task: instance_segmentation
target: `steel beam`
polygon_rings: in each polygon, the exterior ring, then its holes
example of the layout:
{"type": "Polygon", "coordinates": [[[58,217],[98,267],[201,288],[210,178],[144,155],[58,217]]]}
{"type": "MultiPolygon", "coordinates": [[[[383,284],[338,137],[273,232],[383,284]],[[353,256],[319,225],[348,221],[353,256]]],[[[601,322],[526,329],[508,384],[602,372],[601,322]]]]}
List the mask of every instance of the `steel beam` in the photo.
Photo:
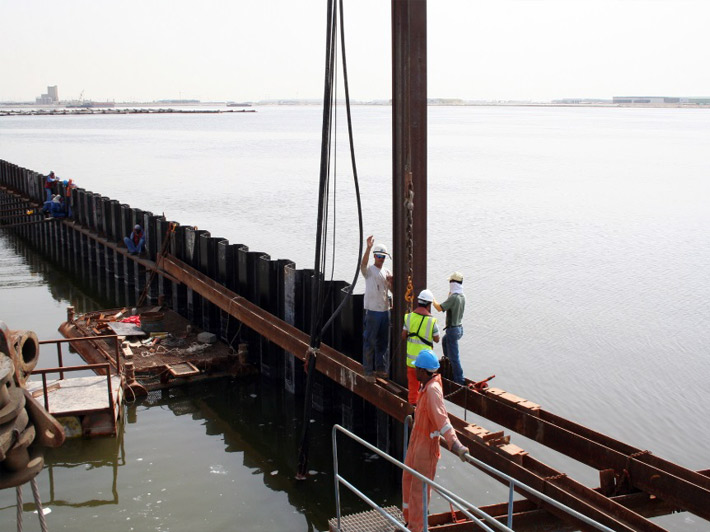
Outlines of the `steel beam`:
{"type": "MultiPolygon", "coordinates": [[[[160,262],[160,266],[172,277],[183,283],[263,337],[300,359],[305,361],[309,346],[309,336],[305,333],[272,315],[188,265],[169,255],[160,262]]],[[[406,401],[375,384],[367,382],[361,372],[361,365],[348,357],[323,344],[317,354],[316,369],[337,383],[374,404],[389,415],[401,421],[413,411],[406,401]]]]}
{"type": "Polygon", "coordinates": [[[392,191],[393,213],[393,262],[394,276],[392,321],[395,325],[391,351],[391,356],[394,379],[401,384],[406,384],[405,351],[398,334],[407,306],[404,297],[407,289],[408,259],[407,241],[409,234],[413,239],[413,281],[415,294],[427,286],[426,258],[427,254],[427,60],[426,49],[427,37],[426,0],[392,0],[392,27],[393,95],[392,100],[393,126],[393,187],[392,191]],[[408,227],[408,210],[405,204],[410,184],[414,194],[413,227],[408,227]]]}
{"type": "MultiPolygon", "coordinates": [[[[450,401],[502,426],[512,430],[591,467],[598,469],[614,469],[617,473],[625,475],[631,486],[660,498],[672,505],[695,514],[705,519],[710,519],[710,478],[660,458],[538,408],[529,408],[530,403],[505,392],[494,390],[482,393],[462,387],[459,392],[449,397],[450,401]]],[[[445,381],[445,394],[450,394],[456,390],[454,383],[445,381]]]]}

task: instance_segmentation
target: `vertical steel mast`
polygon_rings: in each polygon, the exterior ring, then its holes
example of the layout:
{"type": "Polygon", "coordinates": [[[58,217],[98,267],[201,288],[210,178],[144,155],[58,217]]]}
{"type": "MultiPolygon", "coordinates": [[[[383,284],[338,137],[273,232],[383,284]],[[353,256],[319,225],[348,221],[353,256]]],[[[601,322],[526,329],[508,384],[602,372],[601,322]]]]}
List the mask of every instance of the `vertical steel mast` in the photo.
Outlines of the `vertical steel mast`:
{"type": "Polygon", "coordinates": [[[427,39],[426,0],[392,0],[392,28],[393,94],[392,98],[393,114],[393,241],[394,307],[392,315],[393,333],[391,354],[394,379],[401,384],[406,384],[406,372],[404,360],[406,348],[398,339],[404,314],[408,311],[408,303],[404,300],[408,287],[408,280],[411,272],[413,297],[427,285],[426,259],[427,255],[427,57],[426,53],[427,39]],[[413,209],[408,208],[404,203],[413,191],[413,209]]]}

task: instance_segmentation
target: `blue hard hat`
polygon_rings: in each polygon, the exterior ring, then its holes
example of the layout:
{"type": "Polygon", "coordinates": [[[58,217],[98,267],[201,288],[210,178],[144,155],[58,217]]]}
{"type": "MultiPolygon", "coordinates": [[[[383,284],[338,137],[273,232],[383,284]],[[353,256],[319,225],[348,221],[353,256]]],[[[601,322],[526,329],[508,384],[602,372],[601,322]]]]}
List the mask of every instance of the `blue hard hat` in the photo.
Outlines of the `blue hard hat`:
{"type": "Polygon", "coordinates": [[[433,350],[429,349],[423,349],[418,355],[415,362],[415,367],[423,369],[432,372],[440,368],[439,362],[433,350]]]}

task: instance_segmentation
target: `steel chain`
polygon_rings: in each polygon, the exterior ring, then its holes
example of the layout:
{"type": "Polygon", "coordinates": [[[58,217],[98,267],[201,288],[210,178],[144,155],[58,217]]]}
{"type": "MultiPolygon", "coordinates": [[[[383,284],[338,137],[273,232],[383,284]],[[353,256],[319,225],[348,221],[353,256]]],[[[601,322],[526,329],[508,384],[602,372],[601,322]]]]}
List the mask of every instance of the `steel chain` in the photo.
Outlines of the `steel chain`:
{"type": "Polygon", "coordinates": [[[406,211],[407,229],[406,227],[407,239],[406,243],[407,249],[408,271],[407,280],[407,287],[405,297],[407,304],[408,312],[412,312],[413,308],[413,249],[413,221],[414,199],[414,193],[411,178],[408,181],[408,188],[404,204],[406,211]]]}

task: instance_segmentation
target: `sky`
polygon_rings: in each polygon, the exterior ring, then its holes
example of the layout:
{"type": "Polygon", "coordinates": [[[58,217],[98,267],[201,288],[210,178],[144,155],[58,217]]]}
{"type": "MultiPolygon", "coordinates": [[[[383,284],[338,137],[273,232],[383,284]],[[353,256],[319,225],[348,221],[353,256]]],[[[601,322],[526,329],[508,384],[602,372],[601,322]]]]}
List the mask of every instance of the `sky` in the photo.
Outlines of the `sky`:
{"type": "MultiPolygon", "coordinates": [[[[92,0],[0,0],[0,101],[32,101],[51,85],[58,85],[61,100],[84,98],[99,101],[152,101],[162,99],[198,99],[202,101],[253,101],[283,99],[322,99],[325,54],[326,0],[124,0],[118,3],[92,0]]],[[[428,30],[428,97],[473,100],[520,100],[547,101],[560,98],[609,98],[622,95],[710,96],[710,0],[429,0],[427,8],[428,30]]],[[[391,98],[391,0],[344,0],[346,47],[351,99],[365,101],[391,98]]]]}

